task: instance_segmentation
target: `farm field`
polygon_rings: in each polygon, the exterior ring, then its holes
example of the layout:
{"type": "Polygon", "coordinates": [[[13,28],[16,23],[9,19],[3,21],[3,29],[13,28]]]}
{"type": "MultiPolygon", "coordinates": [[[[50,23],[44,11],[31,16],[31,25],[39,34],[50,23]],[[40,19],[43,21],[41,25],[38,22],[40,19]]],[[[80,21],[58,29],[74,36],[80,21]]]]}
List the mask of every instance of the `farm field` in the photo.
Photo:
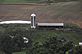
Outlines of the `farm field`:
{"type": "MultiPolygon", "coordinates": [[[[2,50],[2,52],[0,52],[1,53],[3,53],[3,51],[6,53],[5,49],[6,51],[7,49],[7,53],[20,54],[31,54],[28,52],[30,52],[29,50],[32,46],[34,50],[35,48],[38,53],[37,49],[40,49],[36,47],[41,47],[45,45],[46,41],[50,42],[49,44],[53,46],[54,45],[50,43],[55,43],[51,41],[55,41],[54,40],[58,41],[56,39],[57,36],[59,42],[55,42],[56,43],[60,43],[60,45],[59,44],[57,48],[59,48],[59,49],[63,47],[61,47],[61,45],[66,47],[70,46],[70,43],[74,44],[74,46],[80,44],[78,43],[82,41],[82,14],[81,16],[82,12],[81,3],[78,1],[65,2],[51,3],[35,3],[36,1],[38,2],[42,0],[0,0],[0,21],[13,20],[31,20],[30,14],[35,13],[37,17],[36,18],[37,22],[50,23],[60,23],[62,22],[66,24],[66,25],[69,24],[75,24],[73,25],[68,25],[67,27],[63,27],[62,31],[57,29],[59,28],[56,28],[57,30],[51,29],[52,30],[38,28],[34,29],[31,29],[30,27],[31,25],[22,24],[24,25],[15,24],[11,24],[9,25],[3,24],[5,25],[0,25],[0,46],[2,50]],[[28,39],[29,42],[28,45],[24,43],[24,41],[23,37],[29,38],[28,39]],[[63,45],[64,44],[63,42],[66,41],[67,41],[68,46],[63,45]],[[55,39],[48,41],[50,39],[47,39],[52,37],[55,37],[55,39]],[[61,43],[61,42],[63,43],[62,45],[61,43]],[[20,51],[22,52],[17,52],[20,51]],[[5,45],[6,43],[6,47],[5,45]],[[58,47],[60,46],[60,48],[58,47]],[[37,45],[38,44],[40,45],[37,45]]],[[[69,50],[71,49],[67,50],[67,53],[69,50]]],[[[63,49],[67,49],[65,48],[63,48],[63,49]]],[[[53,48],[52,46],[51,48],[53,48]]],[[[45,49],[44,47],[43,49],[45,49]]],[[[35,50],[34,51],[35,53],[35,50]]]]}
{"type": "Polygon", "coordinates": [[[71,23],[76,24],[81,27],[82,27],[82,17],[81,13],[82,13],[80,6],[80,2],[74,1],[72,2],[63,2],[55,3],[51,3],[51,5],[48,5],[44,3],[45,4],[37,4],[29,5],[31,4],[27,5],[23,4],[22,6],[22,4],[18,5],[0,5],[0,20],[4,21],[5,20],[30,20],[30,16],[32,13],[36,13],[37,17],[37,21],[40,22],[51,22],[49,23],[54,22],[58,22],[71,23]]]}

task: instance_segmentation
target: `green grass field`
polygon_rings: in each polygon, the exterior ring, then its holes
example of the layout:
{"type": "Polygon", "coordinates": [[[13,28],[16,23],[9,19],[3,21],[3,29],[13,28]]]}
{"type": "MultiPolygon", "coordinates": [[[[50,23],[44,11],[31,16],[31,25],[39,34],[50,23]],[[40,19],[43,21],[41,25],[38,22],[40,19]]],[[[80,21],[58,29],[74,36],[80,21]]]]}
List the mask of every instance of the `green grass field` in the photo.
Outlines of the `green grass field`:
{"type": "Polygon", "coordinates": [[[5,3],[11,4],[16,3],[24,3],[35,2],[39,2],[41,0],[0,0],[0,3],[4,4],[5,3]]]}

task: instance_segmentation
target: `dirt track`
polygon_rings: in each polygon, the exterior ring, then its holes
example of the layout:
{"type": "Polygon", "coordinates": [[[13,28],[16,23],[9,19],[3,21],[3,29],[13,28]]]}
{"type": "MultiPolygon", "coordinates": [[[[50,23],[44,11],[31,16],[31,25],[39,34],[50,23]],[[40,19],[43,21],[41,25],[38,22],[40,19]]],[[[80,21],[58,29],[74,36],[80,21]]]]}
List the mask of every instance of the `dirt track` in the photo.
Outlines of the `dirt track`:
{"type": "Polygon", "coordinates": [[[81,14],[82,12],[80,11],[79,2],[60,2],[62,3],[58,3],[49,5],[0,5],[0,19],[3,20],[30,20],[30,14],[34,12],[35,13],[37,14],[37,21],[42,22],[60,22],[69,23],[73,23],[78,25],[82,27],[82,15],[81,14]]]}

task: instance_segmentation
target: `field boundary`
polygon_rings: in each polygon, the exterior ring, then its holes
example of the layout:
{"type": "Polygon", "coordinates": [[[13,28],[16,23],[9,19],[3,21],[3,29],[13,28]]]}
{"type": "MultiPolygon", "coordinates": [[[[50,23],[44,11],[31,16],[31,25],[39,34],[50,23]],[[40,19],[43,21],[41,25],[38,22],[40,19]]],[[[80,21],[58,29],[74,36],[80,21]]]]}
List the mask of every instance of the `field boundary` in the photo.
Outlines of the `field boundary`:
{"type": "Polygon", "coordinates": [[[27,5],[38,6],[44,6],[48,4],[44,3],[46,4],[42,3],[44,4],[32,3],[28,3],[20,4],[22,3],[17,3],[15,4],[0,4],[1,5],[27,5]]]}

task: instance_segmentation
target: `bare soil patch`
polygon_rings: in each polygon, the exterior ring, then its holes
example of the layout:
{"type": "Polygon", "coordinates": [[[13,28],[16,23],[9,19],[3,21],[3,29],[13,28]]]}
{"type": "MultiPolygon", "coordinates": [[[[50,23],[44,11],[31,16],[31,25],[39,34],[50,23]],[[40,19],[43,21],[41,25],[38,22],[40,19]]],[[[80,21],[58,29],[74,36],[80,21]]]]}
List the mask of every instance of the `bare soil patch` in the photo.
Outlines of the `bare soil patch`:
{"type": "Polygon", "coordinates": [[[0,19],[3,20],[30,20],[30,17],[31,13],[36,13],[37,17],[37,21],[42,22],[51,22],[49,23],[54,22],[60,22],[69,23],[73,23],[79,25],[81,28],[82,26],[82,14],[81,16],[82,12],[82,11],[81,11],[79,2],[61,2],[59,3],[52,3],[51,5],[39,4],[35,5],[25,4],[17,4],[13,5],[15,4],[11,5],[0,5],[0,19]]]}

